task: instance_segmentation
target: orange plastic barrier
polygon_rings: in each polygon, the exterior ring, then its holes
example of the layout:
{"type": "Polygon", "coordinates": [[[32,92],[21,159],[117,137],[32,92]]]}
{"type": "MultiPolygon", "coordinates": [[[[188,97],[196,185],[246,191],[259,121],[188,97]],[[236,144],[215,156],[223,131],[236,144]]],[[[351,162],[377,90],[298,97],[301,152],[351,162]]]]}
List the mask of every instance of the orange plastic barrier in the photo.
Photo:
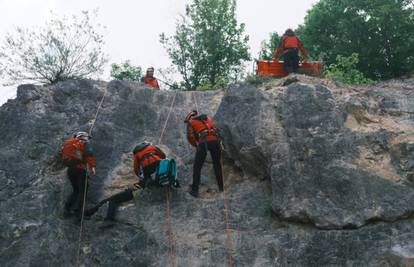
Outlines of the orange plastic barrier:
{"type": "MultiPolygon", "coordinates": [[[[263,61],[257,61],[257,75],[260,77],[284,77],[288,75],[283,68],[283,61],[263,61]]],[[[298,73],[309,75],[309,76],[320,77],[323,72],[323,67],[322,63],[318,62],[308,62],[306,63],[301,63],[299,69],[298,73]]]]}

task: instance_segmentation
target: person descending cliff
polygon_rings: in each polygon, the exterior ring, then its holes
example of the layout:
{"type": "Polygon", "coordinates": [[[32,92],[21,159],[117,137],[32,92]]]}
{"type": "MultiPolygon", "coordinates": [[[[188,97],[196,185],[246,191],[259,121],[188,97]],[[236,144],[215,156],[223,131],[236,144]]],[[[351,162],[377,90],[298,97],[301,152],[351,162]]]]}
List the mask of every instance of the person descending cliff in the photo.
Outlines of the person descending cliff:
{"type": "Polygon", "coordinates": [[[204,114],[198,115],[198,111],[192,111],[187,116],[184,121],[187,125],[187,137],[188,141],[192,146],[196,147],[196,151],[193,169],[193,181],[188,193],[194,197],[199,197],[199,190],[201,171],[203,165],[208,151],[210,152],[212,159],[217,183],[220,191],[223,192],[223,181],[221,159],[221,154],[222,150],[221,145],[221,139],[218,128],[216,128],[215,123],[213,119],[204,114]]]}
{"type": "Polygon", "coordinates": [[[146,72],[146,76],[141,79],[141,83],[142,82],[150,86],[150,87],[155,89],[158,90],[160,89],[159,86],[157,79],[154,76],[154,69],[153,67],[149,67],[146,72]]]}
{"type": "Polygon", "coordinates": [[[300,59],[299,56],[299,49],[303,57],[303,61],[306,62],[307,60],[307,52],[303,45],[301,40],[300,40],[292,29],[287,29],[284,35],[281,37],[278,48],[275,50],[274,57],[275,60],[278,60],[279,54],[282,52],[284,62],[283,69],[288,73],[294,73],[298,72],[300,59]]]}
{"type": "Polygon", "coordinates": [[[63,164],[67,167],[67,175],[73,190],[66,202],[64,208],[64,217],[74,214],[80,217],[82,212],[83,203],[85,196],[86,179],[92,175],[95,175],[96,171],[95,162],[95,158],[89,141],[91,137],[87,132],[77,132],[70,138],[64,141],[63,145],[60,152],[63,164]]]}
{"type": "Polygon", "coordinates": [[[145,141],[137,146],[133,150],[133,164],[134,172],[139,179],[139,182],[121,192],[110,197],[102,201],[96,206],[86,211],[86,216],[91,216],[104,204],[108,201],[108,207],[107,214],[104,220],[103,228],[114,226],[117,211],[119,206],[124,202],[130,201],[134,198],[134,194],[138,189],[143,190],[152,180],[152,175],[157,171],[161,161],[167,157],[161,149],[156,146],[154,146],[150,143],[145,141]]]}

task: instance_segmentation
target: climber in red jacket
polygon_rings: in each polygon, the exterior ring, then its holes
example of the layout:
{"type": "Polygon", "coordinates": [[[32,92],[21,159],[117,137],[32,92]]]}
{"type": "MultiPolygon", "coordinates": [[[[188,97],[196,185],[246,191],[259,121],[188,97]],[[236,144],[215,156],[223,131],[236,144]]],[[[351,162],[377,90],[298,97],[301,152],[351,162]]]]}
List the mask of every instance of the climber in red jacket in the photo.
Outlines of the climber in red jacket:
{"type": "Polygon", "coordinates": [[[280,40],[279,46],[275,51],[274,57],[277,62],[280,53],[282,52],[283,57],[284,61],[284,67],[283,65],[284,70],[288,73],[296,73],[299,68],[299,49],[303,57],[303,61],[306,62],[307,58],[307,52],[303,45],[301,41],[297,36],[292,29],[287,29],[285,33],[280,40]]]}
{"type": "Polygon", "coordinates": [[[151,67],[147,69],[146,76],[141,79],[141,83],[142,82],[148,85],[152,88],[158,90],[160,89],[159,86],[157,79],[154,76],[154,69],[155,68],[151,67]]]}
{"type": "Polygon", "coordinates": [[[217,129],[213,119],[204,114],[198,115],[198,111],[193,111],[188,114],[185,120],[187,124],[187,138],[190,144],[196,148],[196,152],[193,169],[193,182],[189,192],[193,197],[198,197],[198,193],[200,181],[201,171],[203,165],[208,151],[210,151],[212,158],[217,183],[220,191],[223,191],[223,180],[221,160],[221,140],[218,127],[217,129]]]}
{"type": "Polygon", "coordinates": [[[79,216],[81,215],[82,211],[87,176],[91,175],[95,175],[95,160],[92,149],[89,142],[90,137],[88,133],[84,132],[78,132],[73,135],[73,137],[65,141],[60,152],[63,164],[68,167],[67,171],[67,175],[72,185],[73,191],[65,204],[64,216],[68,216],[72,214],[79,216]]]}
{"type": "Polygon", "coordinates": [[[137,176],[140,177],[140,173],[142,168],[143,178],[139,181],[139,185],[143,190],[147,184],[151,179],[151,175],[156,172],[158,166],[161,160],[166,158],[165,153],[161,149],[156,146],[150,145],[152,144],[148,142],[144,142],[139,145],[135,147],[133,151],[134,157],[134,171],[137,176]]]}

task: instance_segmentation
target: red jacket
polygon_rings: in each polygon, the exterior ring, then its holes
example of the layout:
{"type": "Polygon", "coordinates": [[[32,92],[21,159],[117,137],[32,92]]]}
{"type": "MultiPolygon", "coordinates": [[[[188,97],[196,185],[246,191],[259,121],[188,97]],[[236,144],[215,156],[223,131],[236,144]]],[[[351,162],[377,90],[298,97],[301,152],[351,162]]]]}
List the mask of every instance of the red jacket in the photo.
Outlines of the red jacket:
{"type": "Polygon", "coordinates": [[[196,146],[200,144],[205,142],[218,140],[220,139],[219,134],[219,130],[216,128],[214,120],[205,115],[201,115],[194,117],[187,122],[187,137],[188,141],[192,146],[196,146]]]}
{"type": "Polygon", "coordinates": [[[141,81],[146,84],[150,86],[150,87],[158,90],[160,89],[159,86],[158,82],[156,78],[152,77],[145,76],[141,81]]]}
{"type": "Polygon", "coordinates": [[[134,154],[134,171],[137,176],[139,176],[141,168],[144,168],[154,163],[161,161],[161,160],[166,158],[165,154],[162,150],[155,146],[148,146],[134,154]]]}
{"type": "Polygon", "coordinates": [[[301,40],[294,34],[285,34],[281,39],[279,43],[279,46],[275,51],[274,57],[276,61],[281,51],[283,51],[283,55],[285,55],[289,50],[290,49],[299,49],[306,60],[307,56],[307,52],[303,45],[302,44],[301,40]]]}
{"type": "Polygon", "coordinates": [[[78,161],[79,159],[80,163],[76,165],[76,168],[86,170],[86,165],[87,163],[90,168],[94,168],[96,167],[95,162],[95,157],[94,157],[92,149],[89,142],[86,142],[75,138],[71,138],[67,140],[66,140],[63,145],[61,151],[62,158],[68,157],[74,159],[78,161]],[[66,151],[65,146],[67,146],[68,145],[73,148],[66,151]],[[79,152],[79,156],[75,155],[79,152]]]}

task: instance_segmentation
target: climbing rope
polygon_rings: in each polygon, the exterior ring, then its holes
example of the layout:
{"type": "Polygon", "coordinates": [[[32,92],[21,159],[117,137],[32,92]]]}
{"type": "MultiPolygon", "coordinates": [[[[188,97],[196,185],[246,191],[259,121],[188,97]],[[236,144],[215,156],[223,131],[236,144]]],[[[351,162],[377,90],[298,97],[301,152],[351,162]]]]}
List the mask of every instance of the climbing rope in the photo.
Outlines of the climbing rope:
{"type": "MultiPolygon", "coordinates": [[[[171,207],[170,209],[171,194],[170,187],[167,187],[165,191],[166,191],[166,219],[168,230],[168,237],[169,249],[168,256],[169,266],[174,266],[173,239],[173,232],[171,220],[171,207]]],[[[165,131],[167,127],[175,102],[176,96],[178,92],[177,90],[174,94],[168,114],[166,120],[162,129],[158,143],[159,144],[161,144],[164,136],[165,131]]]]}
{"type": "MultiPolygon", "coordinates": [[[[223,194],[224,210],[224,214],[226,229],[226,237],[227,257],[227,265],[231,267],[233,266],[232,259],[232,249],[231,232],[229,222],[229,220],[228,209],[229,211],[227,197],[226,188],[223,170],[223,165],[222,156],[221,158],[221,163],[220,161],[221,166],[221,170],[223,179],[223,194]]],[[[198,112],[198,105],[196,96],[193,91],[192,93],[196,108],[197,114],[198,112]]]]}
{"type": "MultiPolygon", "coordinates": [[[[80,266],[79,264],[80,258],[81,246],[83,231],[83,227],[84,215],[86,203],[86,199],[88,183],[88,178],[89,168],[87,164],[86,166],[85,183],[84,187],[83,198],[83,202],[81,212],[80,228],[79,233],[78,244],[76,260],[76,266],[80,266]]],[[[105,89],[104,93],[101,100],[99,104],[90,128],[88,133],[90,137],[96,122],[103,103],[106,96],[107,90],[105,89]]]]}

